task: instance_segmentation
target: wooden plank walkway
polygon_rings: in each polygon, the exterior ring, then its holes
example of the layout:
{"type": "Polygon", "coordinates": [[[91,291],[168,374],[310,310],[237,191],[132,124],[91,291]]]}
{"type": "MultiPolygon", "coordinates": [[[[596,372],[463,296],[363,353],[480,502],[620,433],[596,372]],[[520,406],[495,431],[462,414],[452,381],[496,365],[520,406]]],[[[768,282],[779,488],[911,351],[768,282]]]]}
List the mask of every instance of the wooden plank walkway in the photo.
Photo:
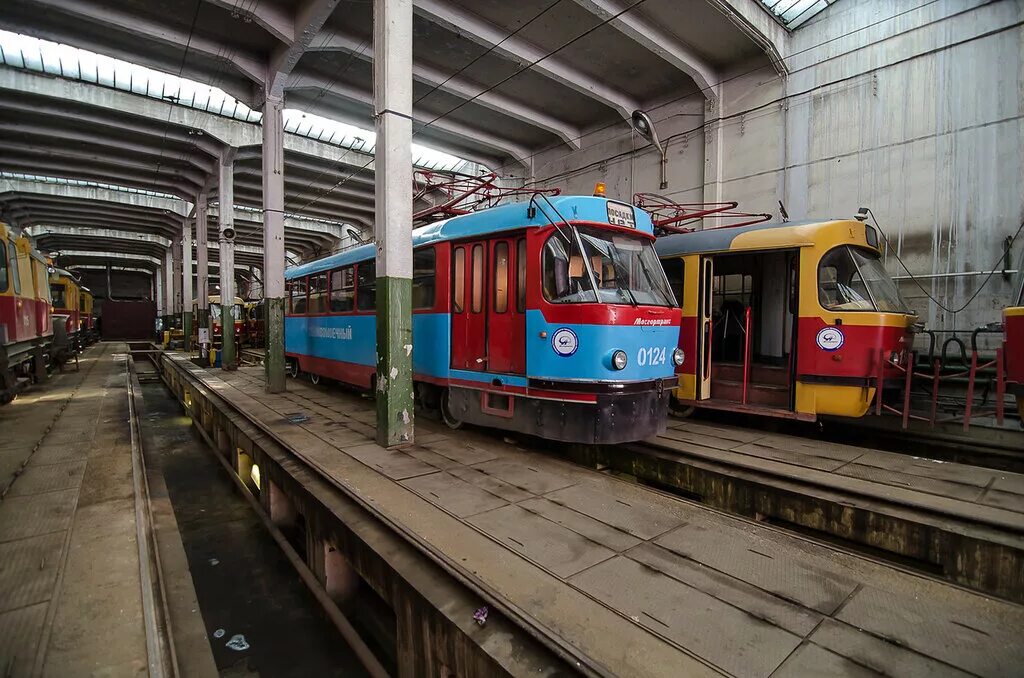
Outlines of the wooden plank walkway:
{"type": "MultiPolygon", "coordinates": [[[[685,420],[671,420],[667,432],[649,442],[691,456],[729,464],[743,469],[815,484],[824,487],[957,517],[963,521],[996,527],[1024,537],[1024,475],[988,468],[935,460],[861,447],[717,424],[709,424],[685,420]]],[[[1014,538],[1009,545],[1024,548],[1024,539],[1014,538]]],[[[1024,450],[1024,437],[1022,433],[1022,454],[1024,450]]]]}
{"type": "Polygon", "coordinates": [[[555,459],[544,450],[501,442],[494,434],[471,430],[454,432],[432,422],[418,419],[416,444],[399,451],[382,449],[373,442],[374,412],[371,400],[334,387],[290,379],[287,393],[266,395],[260,367],[228,372],[198,368],[181,355],[167,355],[174,368],[187,371],[351,497],[372,508],[397,531],[491,597],[487,602],[541,631],[597,673],[646,676],[712,675],[765,676],[890,674],[1005,675],[1014,673],[1024,659],[1024,608],[826,547],[785,531],[727,515],[555,459]]]}

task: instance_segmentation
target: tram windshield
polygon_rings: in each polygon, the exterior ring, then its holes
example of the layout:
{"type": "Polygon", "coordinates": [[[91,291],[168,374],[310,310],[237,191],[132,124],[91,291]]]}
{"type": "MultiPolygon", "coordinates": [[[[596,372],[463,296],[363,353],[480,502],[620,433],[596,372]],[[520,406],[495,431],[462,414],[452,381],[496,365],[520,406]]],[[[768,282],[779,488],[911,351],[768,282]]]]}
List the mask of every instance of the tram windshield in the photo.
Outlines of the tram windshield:
{"type": "Polygon", "coordinates": [[[545,298],[552,303],[591,303],[596,302],[638,305],[675,306],[675,300],[661,264],[650,241],[641,237],[589,227],[577,227],[578,241],[570,230],[564,237],[561,232],[552,234],[545,245],[543,255],[543,286],[545,298]],[[580,254],[580,242],[584,250],[580,254]]]}
{"type": "MultiPolygon", "coordinates": [[[[212,303],[209,306],[210,317],[214,320],[220,321],[221,316],[221,305],[212,303]]],[[[237,321],[241,319],[241,312],[239,307],[236,305],[232,307],[232,316],[237,321]]]]}
{"type": "Polygon", "coordinates": [[[872,251],[850,246],[841,246],[830,251],[822,258],[819,268],[819,301],[825,309],[840,311],[871,311],[901,313],[910,313],[909,308],[901,296],[895,283],[887,273],[879,255],[872,251]]]}

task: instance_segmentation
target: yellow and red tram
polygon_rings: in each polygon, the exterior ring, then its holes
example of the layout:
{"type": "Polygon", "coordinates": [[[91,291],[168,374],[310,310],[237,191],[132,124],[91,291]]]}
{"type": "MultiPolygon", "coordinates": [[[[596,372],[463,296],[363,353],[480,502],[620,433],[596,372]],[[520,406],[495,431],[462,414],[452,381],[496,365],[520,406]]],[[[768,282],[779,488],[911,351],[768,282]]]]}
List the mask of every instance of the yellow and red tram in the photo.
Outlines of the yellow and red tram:
{"type": "Polygon", "coordinates": [[[703,407],[807,420],[823,415],[861,417],[868,411],[879,385],[897,381],[912,345],[912,329],[917,317],[907,306],[882,263],[877,230],[855,219],[754,224],[674,234],[659,238],[656,247],[682,309],[680,344],[685,359],[677,371],[676,404],[682,408],[703,407]]]}
{"type": "Polygon", "coordinates": [[[0,405],[11,401],[20,390],[45,372],[46,355],[50,350],[53,336],[50,291],[47,279],[47,262],[39,252],[33,249],[28,238],[18,234],[6,224],[0,222],[0,405]]]}

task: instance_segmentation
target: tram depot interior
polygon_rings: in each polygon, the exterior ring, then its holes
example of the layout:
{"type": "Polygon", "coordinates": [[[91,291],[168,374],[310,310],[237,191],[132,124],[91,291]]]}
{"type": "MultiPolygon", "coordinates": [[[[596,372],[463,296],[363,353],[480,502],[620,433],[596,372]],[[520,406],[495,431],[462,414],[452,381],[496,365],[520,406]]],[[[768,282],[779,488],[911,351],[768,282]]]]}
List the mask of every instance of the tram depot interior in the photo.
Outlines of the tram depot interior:
{"type": "Polygon", "coordinates": [[[1024,660],[1024,0],[5,0],[0,3],[0,676],[947,676],[1020,676],[1024,660]]]}

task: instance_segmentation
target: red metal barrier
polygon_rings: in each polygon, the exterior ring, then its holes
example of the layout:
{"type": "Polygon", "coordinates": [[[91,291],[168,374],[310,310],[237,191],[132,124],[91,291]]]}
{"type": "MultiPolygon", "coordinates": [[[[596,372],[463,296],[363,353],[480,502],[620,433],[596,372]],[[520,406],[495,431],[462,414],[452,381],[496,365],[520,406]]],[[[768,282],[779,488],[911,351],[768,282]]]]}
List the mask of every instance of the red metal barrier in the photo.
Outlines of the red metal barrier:
{"type": "Polygon", "coordinates": [[[751,319],[751,309],[748,305],[745,310],[744,316],[744,349],[743,370],[742,393],[741,402],[746,406],[748,398],[748,388],[750,373],[751,343],[750,341],[751,319]]]}
{"type": "Polygon", "coordinates": [[[972,350],[969,364],[965,369],[949,374],[942,374],[940,360],[933,358],[931,372],[918,372],[914,370],[916,354],[910,351],[902,365],[892,361],[885,350],[879,352],[875,379],[876,389],[874,412],[877,416],[887,412],[901,417],[903,429],[907,428],[911,419],[928,422],[931,427],[940,421],[954,421],[961,418],[958,414],[941,420],[938,416],[938,401],[942,382],[967,377],[967,387],[962,418],[963,431],[968,432],[972,418],[994,413],[998,425],[1003,425],[1005,410],[1004,400],[1006,389],[1004,354],[1002,348],[997,348],[994,360],[981,363],[977,350],[972,350]],[[996,372],[994,405],[980,409],[975,407],[974,400],[979,372],[992,368],[996,372]],[[911,396],[915,378],[930,381],[930,399],[928,416],[916,415],[911,412],[911,396]],[[901,409],[886,403],[883,396],[885,382],[884,375],[887,368],[897,370],[902,377],[901,409]]]}

